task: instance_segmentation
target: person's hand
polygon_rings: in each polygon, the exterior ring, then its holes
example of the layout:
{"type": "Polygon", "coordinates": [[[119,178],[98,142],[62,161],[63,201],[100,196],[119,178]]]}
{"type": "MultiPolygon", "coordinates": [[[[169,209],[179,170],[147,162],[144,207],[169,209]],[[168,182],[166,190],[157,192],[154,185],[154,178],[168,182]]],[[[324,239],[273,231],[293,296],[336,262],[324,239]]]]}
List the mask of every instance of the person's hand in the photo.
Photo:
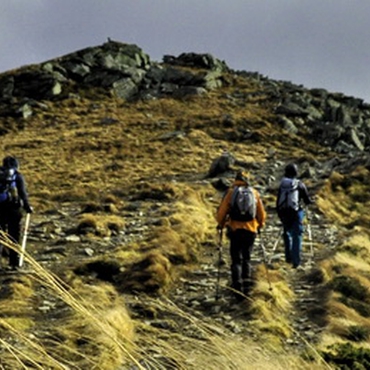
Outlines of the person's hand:
{"type": "Polygon", "coordinates": [[[24,207],[24,208],[27,214],[28,213],[30,214],[33,213],[33,209],[30,205],[26,204],[24,207]]]}

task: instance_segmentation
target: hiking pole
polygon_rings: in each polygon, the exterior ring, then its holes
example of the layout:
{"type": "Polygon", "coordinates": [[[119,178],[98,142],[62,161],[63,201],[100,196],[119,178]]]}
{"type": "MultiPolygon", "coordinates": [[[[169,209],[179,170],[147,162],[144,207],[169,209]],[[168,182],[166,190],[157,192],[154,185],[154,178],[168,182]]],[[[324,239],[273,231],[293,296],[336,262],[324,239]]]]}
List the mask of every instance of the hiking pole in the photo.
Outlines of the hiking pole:
{"type": "Polygon", "coordinates": [[[22,241],[21,248],[21,252],[19,260],[19,267],[22,267],[24,259],[24,255],[26,247],[26,243],[28,234],[28,230],[30,221],[30,213],[27,213],[26,218],[25,224],[22,241]]]}
{"type": "Polygon", "coordinates": [[[260,238],[260,243],[263,254],[263,258],[266,271],[266,275],[269,287],[269,290],[272,291],[271,281],[270,278],[269,271],[267,263],[267,256],[266,251],[263,240],[262,236],[261,231],[262,230],[258,229],[258,233],[260,238]]]}
{"type": "Polygon", "coordinates": [[[283,232],[283,231],[282,227],[279,232],[278,236],[274,244],[273,248],[271,252],[271,256],[268,261],[269,266],[270,265],[272,261],[273,257],[273,255],[278,245],[283,232]]]}
{"type": "Polygon", "coordinates": [[[217,276],[216,295],[216,300],[217,302],[220,297],[219,295],[220,285],[220,276],[221,272],[222,256],[222,243],[223,231],[221,228],[219,231],[219,238],[218,249],[219,253],[218,260],[218,269],[217,276]]]}
{"type": "Polygon", "coordinates": [[[311,257],[311,261],[313,264],[314,257],[314,253],[312,237],[311,222],[311,216],[307,208],[307,219],[308,221],[307,226],[307,230],[309,242],[310,248],[311,257]]]}

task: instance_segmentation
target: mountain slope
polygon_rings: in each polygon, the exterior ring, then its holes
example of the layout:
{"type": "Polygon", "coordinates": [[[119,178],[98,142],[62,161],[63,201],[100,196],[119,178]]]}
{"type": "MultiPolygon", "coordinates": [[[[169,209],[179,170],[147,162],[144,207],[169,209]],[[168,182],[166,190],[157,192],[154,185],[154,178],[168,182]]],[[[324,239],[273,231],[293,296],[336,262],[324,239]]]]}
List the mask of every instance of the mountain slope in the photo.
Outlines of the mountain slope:
{"type": "MultiPolygon", "coordinates": [[[[0,120],[3,136],[3,152],[16,155],[20,160],[36,213],[32,217],[26,264],[31,273],[22,275],[3,274],[1,292],[2,332],[7,344],[1,348],[4,364],[15,367],[16,357],[9,348],[22,351],[21,360],[29,366],[84,369],[93,366],[100,369],[167,368],[244,368],[312,368],[313,363],[327,369],[322,356],[335,363],[328,345],[345,342],[367,348],[368,326],[366,309],[368,280],[367,249],[370,245],[367,227],[368,129],[370,110],[361,100],[317,89],[309,90],[288,82],[270,80],[258,74],[232,71],[223,63],[209,55],[185,54],[175,57],[166,56],[161,64],[153,63],[137,46],[108,42],[99,47],[85,49],[51,61],[3,74],[1,91],[0,120]],[[215,300],[218,269],[217,241],[214,214],[222,195],[220,184],[229,184],[238,168],[249,171],[254,185],[260,190],[268,213],[266,229],[256,244],[254,257],[256,284],[250,298],[239,306],[230,301],[228,264],[221,267],[220,300],[215,300]],[[277,184],[286,163],[297,161],[302,177],[318,200],[311,211],[312,245],[307,235],[304,254],[306,271],[294,273],[281,261],[282,243],[278,245],[266,270],[261,245],[270,253],[279,235],[280,226],[274,211],[277,184]],[[214,178],[207,176],[211,164],[226,147],[236,159],[233,169],[214,178]],[[246,352],[243,341],[256,351],[246,352]],[[37,349],[27,339],[31,334],[37,349]],[[309,360],[301,360],[301,354],[308,354],[309,360]],[[9,313],[9,305],[18,309],[9,313]]],[[[224,239],[224,257],[227,261],[227,243],[224,239]]]]}

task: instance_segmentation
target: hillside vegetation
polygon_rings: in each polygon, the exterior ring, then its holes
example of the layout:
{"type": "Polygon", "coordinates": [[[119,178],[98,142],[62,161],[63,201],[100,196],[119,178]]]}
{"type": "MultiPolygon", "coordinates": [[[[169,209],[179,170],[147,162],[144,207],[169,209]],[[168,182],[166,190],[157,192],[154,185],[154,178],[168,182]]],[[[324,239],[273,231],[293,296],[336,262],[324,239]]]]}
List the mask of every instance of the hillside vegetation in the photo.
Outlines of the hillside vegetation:
{"type": "MultiPolygon", "coordinates": [[[[370,241],[368,209],[370,205],[368,131],[370,108],[360,100],[320,89],[309,90],[288,82],[274,81],[255,73],[231,71],[225,64],[210,56],[189,55],[185,58],[165,58],[163,63],[152,63],[132,46],[124,52],[141,63],[127,82],[128,71],[116,64],[124,57],[107,58],[114,71],[120,73],[120,86],[105,83],[113,74],[105,64],[104,77],[93,78],[97,72],[90,63],[89,83],[66,72],[71,61],[81,60],[84,53],[101,56],[108,44],[2,74],[0,81],[13,81],[12,95],[3,93],[0,105],[1,142],[3,155],[14,155],[19,159],[34,209],[31,219],[24,270],[17,273],[3,272],[0,277],[0,364],[3,369],[287,369],[368,369],[370,361],[370,241]],[[214,215],[223,194],[223,186],[230,184],[238,169],[248,170],[253,185],[260,191],[268,214],[267,224],[255,246],[253,260],[256,283],[249,297],[242,303],[233,302],[231,295],[227,239],[222,240],[224,264],[219,265],[219,243],[214,215]],[[277,186],[286,164],[294,161],[299,165],[300,173],[316,201],[309,213],[304,245],[304,271],[295,271],[285,264],[279,224],[274,208],[277,186]],[[41,87],[33,87],[45,79],[25,79],[47,69],[63,75],[61,94],[40,96],[41,87]],[[210,166],[226,148],[236,159],[231,169],[214,177],[207,176],[210,166]],[[210,71],[217,74],[217,83],[210,85],[210,71]],[[123,96],[122,86],[132,86],[129,96],[123,96]],[[199,58],[213,63],[198,65],[199,58]],[[135,88],[130,84],[143,76],[135,88]]],[[[11,248],[19,248],[3,235],[3,242],[11,248]]]]}

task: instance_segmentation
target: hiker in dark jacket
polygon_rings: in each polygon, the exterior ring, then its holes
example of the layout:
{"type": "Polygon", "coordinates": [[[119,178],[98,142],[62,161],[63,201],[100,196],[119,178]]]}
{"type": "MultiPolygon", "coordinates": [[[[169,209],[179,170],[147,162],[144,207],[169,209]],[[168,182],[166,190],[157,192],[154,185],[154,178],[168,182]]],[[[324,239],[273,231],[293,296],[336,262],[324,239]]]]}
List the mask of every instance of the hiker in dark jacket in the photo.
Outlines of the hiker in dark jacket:
{"type": "Polygon", "coordinates": [[[278,192],[276,206],[277,212],[283,226],[283,234],[285,249],[285,259],[287,263],[291,263],[294,268],[298,268],[301,263],[302,237],[304,229],[303,224],[305,213],[302,207],[302,203],[309,206],[313,201],[309,196],[307,188],[303,182],[297,179],[298,173],[298,168],[296,164],[288,164],[285,169],[285,172],[280,184],[278,192]]]}
{"type": "MultiPolygon", "coordinates": [[[[22,207],[26,213],[32,213],[33,211],[29,203],[24,177],[19,171],[19,164],[17,158],[10,156],[8,156],[3,159],[2,167],[0,167],[0,173],[6,173],[6,185],[0,183],[0,229],[4,232],[6,232],[12,241],[19,244],[20,240],[22,213],[22,207]]],[[[9,257],[9,265],[14,271],[19,265],[19,254],[15,251],[7,247],[4,251],[9,257]]],[[[1,249],[0,258],[3,251],[3,246],[0,246],[1,249]]]]}
{"type": "Polygon", "coordinates": [[[257,190],[252,188],[255,201],[255,217],[247,221],[242,221],[233,219],[231,206],[234,190],[241,186],[245,188],[249,186],[248,174],[239,171],[236,176],[234,183],[226,193],[222,200],[217,212],[216,218],[218,223],[217,229],[221,230],[226,226],[228,231],[227,234],[230,240],[231,272],[232,287],[235,291],[235,295],[238,300],[244,298],[238,293],[248,294],[252,284],[252,273],[250,261],[254,243],[257,233],[265,225],[266,213],[261,199],[257,190]]]}

